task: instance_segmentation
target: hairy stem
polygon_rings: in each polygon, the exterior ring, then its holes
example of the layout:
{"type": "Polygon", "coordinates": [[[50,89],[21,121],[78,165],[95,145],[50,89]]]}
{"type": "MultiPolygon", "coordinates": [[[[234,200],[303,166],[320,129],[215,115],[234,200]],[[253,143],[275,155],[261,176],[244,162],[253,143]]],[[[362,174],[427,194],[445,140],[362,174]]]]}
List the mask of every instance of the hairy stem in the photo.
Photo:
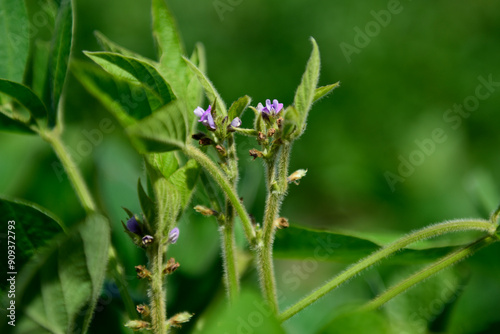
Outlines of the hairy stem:
{"type": "Polygon", "coordinates": [[[491,234],[495,231],[494,225],[490,221],[482,220],[456,220],[432,225],[409,234],[384,247],[358,262],[350,266],[338,275],[324,285],[307,296],[280,314],[279,318],[282,321],[286,320],[313,303],[326,294],[355,276],[362,271],[370,267],[381,260],[391,255],[405,247],[415,242],[434,237],[447,233],[470,230],[477,230],[487,232],[491,234]]]}
{"type": "Polygon", "coordinates": [[[80,202],[87,213],[95,212],[97,211],[97,207],[78,168],[74,161],[62,142],[60,136],[54,132],[40,132],[42,138],[49,142],[61,162],[68,177],[75,190],[80,202]]]}
{"type": "Polygon", "coordinates": [[[360,308],[360,311],[370,311],[378,308],[390,300],[408,289],[440,271],[460,261],[473,254],[482,248],[489,245],[497,240],[497,238],[489,236],[484,236],[478,240],[453,252],[409,277],[398,284],[390,288],[360,308]]]}
{"type": "Polygon", "coordinates": [[[149,293],[151,316],[151,327],[154,334],[162,334],[166,333],[166,307],[165,302],[166,294],[163,288],[163,250],[159,239],[154,238],[159,241],[155,241],[148,249],[147,252],[151,274],[150,289],[149,293]]]}
{"type": "Polygon", "coordinates": [[[255,231],[252,225],[251,220],[246,210],[242,204],[234,188],[228,179],[224,176],[222,171],[218,168],[212,160],[197,148],[191,145],[185,145],[183,149],[186,155],[194,159],[206,170],[207,170],[224,192],[242,221],[246,237],[251,245],[255,245],[255,231]]]}

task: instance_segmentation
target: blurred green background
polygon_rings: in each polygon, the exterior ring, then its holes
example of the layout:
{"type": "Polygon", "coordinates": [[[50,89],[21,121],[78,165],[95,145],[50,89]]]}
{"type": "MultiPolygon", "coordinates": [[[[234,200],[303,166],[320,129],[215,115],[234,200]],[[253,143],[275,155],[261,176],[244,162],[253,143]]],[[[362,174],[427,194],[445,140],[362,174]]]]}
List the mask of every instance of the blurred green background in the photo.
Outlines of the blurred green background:
{"type": "MultiPolygon", "coordinates": [[[[311,48],[308,36],[314,36],[320,48],[322,64],[320,86],[341,81],[341,87],[312,107],[306,132],[293,148],[292,170],[304,168],[309,171],[298,187],[292,184],[281,213],[295,223],[324,228],[375,232],[404,232],[443,220],[464,217],[486,217],[500,201],[500,130],[500,85],[492,86],[486,99],[474,100],[482,78],[500,83],[500,2],[494,0],[468,1],[401,1],[385,24],[376,23],[375,14],[387,9],[393,1],[301,1],[253,0],[231,1],[169,0],[169,4],[176,17],[189,55],[198,40],[206,47],[209,76],[228,104],[244,94],[252,96],[255,105],[270,97],[291,105],[311,48]],[[476,101],[480,101],[467,118],[454,113],[460,124],[445,120],[447,111],[457,105],[476,101]],[[391,186],[387,179],[387,171],[397,176],[401,159],[410,160],[419,160],[413,171],[391,186]],[[441,129],[446,138],[427,154],[416,143],[430,140],[435,129],[441,129]],[[347,57],[341,46],[357,47],[357,51],[347,57]],[[367,29],[367,34],[361,46],[359,32],[367,29]]],[[[66,178],[59,176],[52,164],[57,161],[49,146],[36,137],[1,133],[0,194],[26,199],[43,205],[67,223],[76,221],[84,215],[66,178]]],[[[115,129],[81,158],[80,165],[96,197],[113,222],[115,240],[127,265],[140,261],[138,252],[121,237],[119,221],[125,218],[121,205],[139,211],[135,182],[143,173],[141,161],[116,124],[115,129]]],[[[114,41],[152,59],[156,52],[151,34],[150,0],[76,0],[76,34],[73,52],[74,58],[85,59],[82,50],[100,50],[93,34],[97,29],[114,41]]],[[[176,300],[174,308],[186,308],[194,304],[197,291],[208,291],[219,283],[212,264],[219,261],[216,225],[189,213],[183,228],[184,245],[177,250],[182,267],[180,278],[172,284],[190,288],[189,277],[196,281],[197,289],[176,300]],[[210,275],[213,282],[200,287],[196,279],[210,275]]],[[[83,132],[99,128],[99,121],[113,117],[72,78],[67,83],[64,116],[66,125],[65,142],[73,148],[86,139],[83,132]]],[[[241,192],[250,211],[260,221],[264,196],[262,165],[251,159],[246,152],[257,145],[250,139],[240,138],[241,192]]],[[[370,284],[356,280],[354,287],[324,300],[318,329],[327,322],[333,309],[342,303],[339,296],[352,299],[370,297],[370,284]]],[[[329,264],[289,296],[286,306],[328,278],[339,266],[329,264]]],[[[305,320],[322,309],[320,304],[287,327],[290,333],[305,333],[311,324],[305,320]]],[[[292,264],[288,261],[277,261],[277,270],[284,272],[292,264]]],[[[249,111],[244,118],[244,125],[250,126],[252,118],[249,111]]],[[[36,0],[28,0],[31,9],[37,8],[36,0]]]]}

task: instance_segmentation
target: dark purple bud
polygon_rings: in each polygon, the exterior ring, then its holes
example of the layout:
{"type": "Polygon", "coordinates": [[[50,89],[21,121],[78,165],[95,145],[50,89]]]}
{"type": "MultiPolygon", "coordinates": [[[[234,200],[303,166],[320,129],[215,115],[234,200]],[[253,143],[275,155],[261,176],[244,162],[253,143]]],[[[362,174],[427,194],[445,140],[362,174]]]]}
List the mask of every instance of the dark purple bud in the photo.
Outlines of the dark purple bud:
{"type": "Polygon", "coordinates": [[[176,227],[169,232],[168,241],[171,244],[175,244],[177,242],[179,235],[179,229],[176,227]]]}
{"type": "Polygon", "coordinates": [[[129,231],[138,235],[140,235],[142,234],[142,230],[140,225],[135,216],[132,216],[127,222],[126,226],[129,231]]]}

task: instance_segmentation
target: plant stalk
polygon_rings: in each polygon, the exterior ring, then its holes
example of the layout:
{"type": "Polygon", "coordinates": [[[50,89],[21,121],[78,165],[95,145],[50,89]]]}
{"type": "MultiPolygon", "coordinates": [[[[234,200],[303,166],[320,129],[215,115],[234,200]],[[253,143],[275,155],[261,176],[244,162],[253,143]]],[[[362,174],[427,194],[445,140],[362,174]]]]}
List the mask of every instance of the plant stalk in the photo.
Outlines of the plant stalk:
{"type": "Polygon", "coordinates": [[[471,230],[478,230],[493,234],[495,230],[495,226],[490,221],[482,220],[456,220],[432,225],[416,231],[401,238],[375,252],[349,267],[324,285],[313,292],[280,314],[278,319],[285,321],[334,289],[376,263],[415,242],[435,237],[447,233],[471,230]]]}
{"type": "Polygon", "coordinates": [[[476,241],[451,253],[432,264],[409,277],[398,284],[390,288],[360,308],[360,311],[366,311],[375,310],[393,298],[415,285],[419,283],[440,271],[470,256],[479,250],[497,241],[497,238],[488,235],[483,237],[476,241]]]}
{"type": "Polygon", "coordinates": [[[166,301],[165,303],[166,293],[163,287],[163,251],[160,241],[160,239],[154,239],[158,240],[148,247],[147,252],[151,274],[150,289],[149,296],[150,300],[151,320],[151,327],[154,334],[163,334],[167,332],[166,323],[166,301]]]}

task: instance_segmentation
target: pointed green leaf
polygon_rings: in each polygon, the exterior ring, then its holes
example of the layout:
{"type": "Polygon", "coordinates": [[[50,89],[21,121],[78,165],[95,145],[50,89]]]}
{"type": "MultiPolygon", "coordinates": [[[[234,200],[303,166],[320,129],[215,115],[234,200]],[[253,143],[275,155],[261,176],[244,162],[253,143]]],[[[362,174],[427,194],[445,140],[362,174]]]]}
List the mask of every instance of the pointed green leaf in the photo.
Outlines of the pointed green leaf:
{"type": "Polygon", "coordinates": [[[132,85],[125,81],[111,76],[98,67],[83,62],[75,61],[72,67],[72,71],[81,84],[110,111],[124,128],[152,114],[151,108],[146,98],[146,92],[143,87],[132,85]]]}
{"type": "Polygon", "coordinates": [[[180,149],[185,145],[188,131],[187,126],[187,122],[180,101],[173,101],[156,112],[137,123],[131,126],[127,129],[127,133],[133,138],[138,139],[141,146],[140,150],[144,152],[162,152],[180,149]]]}
{"type": "MultiPolygon", "coordinates": [[[[202,87],[198,78],[193,71],[189,70],[187,72],[187,81],[188,85],[187,90],[187,95],[188,111],[194,111],[197,107],[202,105],[204,96],[202,87]]],[[[205,51],[203,46],[201,43],[197,43],[191,56],[190,60],[193,64],[199,68],[202,73],[204,73],[206,69],[206,64],[205,51]]],[[[196,124],[196,118],[193,118],[193,124],[196,124]]]]}
{"type": "Polygon", "coordinates": [[[0,92],[10,96],[15,99],[27,109],[30,113],[33,118],[37,120],[44,120],[47,116],[47,110],[44,104],[34,92],[29,88],[19,83],[14,82],[8,80],[0,79],[0,92]]]}
{"type": "Polygon", "coordinates": [[[95,31],[94,34],[99,44],[104,50],[112,53],[116,53],[121,54],[125,56],[138,59],[149,64],[154,67],[157,64],[153,61],[142,56],[112,41],[99,31],[95,31]]]}
{"type": "Polygon", "coordinates": [[[339,87],[340,86],[340,82],[338,82],[336,83],[316,88],[313,100],[313,103],[326,96],[331,93],[334,89],[339,87]]]}
{"type": "Polygon", "coordinates": [[[227,110],[226,106],[224,102],[215,88],[212,83],[198,67],[185,57],[184,60],[196,76],[204,89],[210,104],[214,103],[215,100],[217,100],[217,112],[219,112],[223,115],[227,115],[227,110]]]}
{"type": "Polygon", "coordinates": [[[18,82],[22,82],[29,51],[29,34],[27,12],[24,1],[14,0],[0,0],[0,65],[0,78],[4,78],[10,80],[18,82]]]}
{"type": "Polygon", "coordinates": [[[181,168],[174,172],[168,179],[170,183],[174,185],[177,189],[180,195],[181,199],[181,208],[184,209],[189,203],[195,186],[197,181],[200,174],[200,166],[196,162],[196,161],[191,159],[181,168]]]}
{"type": "Polygon", "coordinates": [[[106,71],[116,78],[129,82],[136,85],[140,85],[148,89],[148,99],[152,110],[154,111],[175,99],[174,95],[169,85],[153,66],[141,60],[115,53],[105,52],[85,52],[86,55],[99,65],[106,71]]]}
{"type": "Polygon", "coordinates": [[[158,57],[160,60],[160,65],[162,69],[166,69],[171,72],[175,73],[175,76],[179,78],[186,74],[185,65],[182,60],[182,56],[184,55],[184,51],[176,24],[176,23],[167,6],[165,0],[152,0],[153,33],[158,50],[158,57]]]}
{"type": "Polygon", "coordinates": [[[320,65],[320,59],[319,50],[316,41],[311,37],[313,48],[300,84],[297,89],[294,99],[294,105],[300,117],[299,123],[297,125],[299,129],[295,138],[299,137],[304,131],[308,114],[314,99],[316,89],[319,77],[320,65]]]}
{"type": "Polygon", "coordinates": [[[66,77],[72,45],[73,25],[73,12],[71,0],[61,0],[58,12],[50,50],[44,94],[44,101],[49,108],[49,126],[55,125],[60,98],[66,77]]]}
{"type": "Polygon", "coordinates": [[[229,121],[231,121],[236,117],[241,117],[246,108],[248,107],[251,102],[251,98],[249,96],[245,95],[234,102],[233,103],[230,108],[228,114],[229,121]]]}
{"type": "MultiPolygon", "coordinates": [[[[5,218],[4,229],[1,233],[2,246],[4,254],[7,254],[7,248],[8,240],[15,242],[16,248],[16,258],[13,268],[9,268],[8,264],[5,260],[0,264],[2,273],[20,270],[34,254],[41,251],[43,247],[47,245],[48,241],[63,232],[61,224],[51,213],[35,204],[24,201],[0,198],[0,216],[5,218]],[[8,233],[10,224],[13,228],[8,233]],[[14,221],[14,223],[7,223],[7,221],[14,221]]],[[[0,283],[0,289],[2,289],[8,284],[3,279],[0,283]]]]}
{"type": "MultiPolygon", "coordinates": [[[[382,247],[384,245],[359,237],[342,233],[337,233],[329,231],[324,231],[295,226],[292,226],[286,229],[277,231],[274,246],[274,255],[278,258],[294,258],[298,259],[313,258],[323,261],[332,261],[346,263],[352,263],[368,255],[382,247]]],[[[418,263],[423,263],[437,259],[449,253],[455,247],[429,247],[431,248],[415,249],[408,248],[402,251],[383,262],[385,263],[399,264],[418,263]]]]}
{"type": "Polygon", "coordinates": [[[31,260],[17,277],[17,298],[21,314],[28,317],[41,328],[51,333],[64,333],[69,332],[78,327],[85,333],[92,318],[95,305],[100,294],[105,275],[108,256],[110,233],[108,222],[104,217],[97,215],[92,215],[72,229],[67,236],[62,236],[51,243],[50,247],[31,260]]]}

